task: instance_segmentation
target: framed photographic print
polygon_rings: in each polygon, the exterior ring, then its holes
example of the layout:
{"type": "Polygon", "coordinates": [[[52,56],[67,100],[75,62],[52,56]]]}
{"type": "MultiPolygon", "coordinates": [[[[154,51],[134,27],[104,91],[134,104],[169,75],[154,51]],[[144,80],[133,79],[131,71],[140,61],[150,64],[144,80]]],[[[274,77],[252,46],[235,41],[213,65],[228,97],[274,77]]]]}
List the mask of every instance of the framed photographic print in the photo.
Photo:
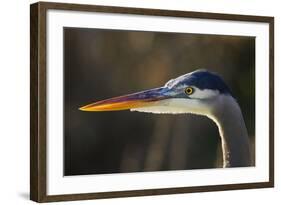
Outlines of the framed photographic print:
{"type": "Polygon", "coordinates": [[[30,194],[31,201],[43,202],[183,193],[273,187],[274,183],[274,81],[274,18],[270,17],[132,8],[39,2],[31,5],[31,48],[30,52],[31,70],[31,83],[30,194]]]}

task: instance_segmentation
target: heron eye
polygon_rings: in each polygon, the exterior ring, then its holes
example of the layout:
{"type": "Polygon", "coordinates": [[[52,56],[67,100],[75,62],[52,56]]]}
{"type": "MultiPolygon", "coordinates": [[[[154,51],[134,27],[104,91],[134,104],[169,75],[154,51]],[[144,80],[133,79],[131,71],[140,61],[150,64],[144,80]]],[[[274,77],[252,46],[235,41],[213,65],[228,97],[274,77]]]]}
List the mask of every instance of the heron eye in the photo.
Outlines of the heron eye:
{"type": "Polygon", "coordinates": [[[185,92],[187,95],[191,95],[194,91],[195,90],[191,87],[187,87],[185,90],[185,92]]]}

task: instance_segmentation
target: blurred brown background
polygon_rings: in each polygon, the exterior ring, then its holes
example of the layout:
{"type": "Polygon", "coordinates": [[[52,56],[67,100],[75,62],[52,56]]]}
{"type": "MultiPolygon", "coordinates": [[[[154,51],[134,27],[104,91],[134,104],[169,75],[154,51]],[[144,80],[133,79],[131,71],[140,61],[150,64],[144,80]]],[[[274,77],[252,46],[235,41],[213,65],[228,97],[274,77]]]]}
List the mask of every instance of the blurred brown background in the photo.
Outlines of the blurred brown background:
{"type": "Polygon", "coordinates": [[[251,141],[251,149],[254,160],[255,145],[255,39],[251,37],[208,35],[153,32],[144,32],[73,28],[64,28],[64,175],[73,175],[110,173],[191,169],[221,167],[222,161],[219,135],[216,125],[206,117],[191,115],[160,115],[127,111],[111,112],[82,112],[77,108],[92,102],[116,96],[161,86],[170,79],[200,68],[205,68],[220,74],[233,92],[242,110],[251,141]]]}

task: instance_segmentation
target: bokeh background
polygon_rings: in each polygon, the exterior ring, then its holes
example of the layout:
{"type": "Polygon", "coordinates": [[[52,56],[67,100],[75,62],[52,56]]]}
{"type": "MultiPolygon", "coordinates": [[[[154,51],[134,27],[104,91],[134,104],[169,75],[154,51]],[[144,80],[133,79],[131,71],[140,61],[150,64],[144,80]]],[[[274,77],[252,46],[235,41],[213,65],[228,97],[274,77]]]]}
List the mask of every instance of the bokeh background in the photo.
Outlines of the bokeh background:
{"type": "Polygon", "coordinates": [[[222,161],[220,139],[216,125],[206,117],[186,114],[179,115],[153,114],[126,111],[110,112],[81,112],[78,108],[89,103],[108,98],[125,94],[161,86],[170,79],[197,69],[204,68],[220,74],[231,89],[242,110],[250,138],[253,163],[255,158],[255,38],[251,37],[153,32],[71,28],[64,28],[64,175],[96,174],[172,170],[201,169],[221,167],[222,161]]]}

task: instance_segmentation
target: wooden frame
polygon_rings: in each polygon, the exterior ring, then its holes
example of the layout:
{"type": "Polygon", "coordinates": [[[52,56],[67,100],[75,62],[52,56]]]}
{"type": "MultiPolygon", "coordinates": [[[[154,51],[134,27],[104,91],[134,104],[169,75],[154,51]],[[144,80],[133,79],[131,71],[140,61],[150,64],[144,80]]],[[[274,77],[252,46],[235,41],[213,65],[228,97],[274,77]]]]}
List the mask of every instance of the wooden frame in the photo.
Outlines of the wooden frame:
{"type": "Polygon", "coordinates": [[[39,202],[44,202],[93,199],[152,195],[184,193],[228,190],[258,188],[274,187],[274,17],[251,16],[210,13],[192,12],[165,10],[143,9],[135,8],[113,7],[86,5],[39,2],[41,3],[32,4],[30,8],[30,71],[31,76],[30,99],[31,100],[30,107],[31,110],[30,115],[31,120],[30,129],[30,199],[39,202]],[[90,11],[100,12],[130,14],[148,15],[163,16],[186,17],[205,19],[229,20],[238,21],[264,22],[269,24],[270,44],[270,72],[270,120],[269,124],[270,132],[269,146],[270,146],[269,182],[234,184],[224,185],[204,186],[177,188],[172,188],[143,190],[123,191],[96,193],[61,195],[47,195],[46,188],[47,185],[46,180],[47,171],[46,162],[46,108],[46,20],[46,13],[48,9],[71,10],[92,12],[90,11]]]}

